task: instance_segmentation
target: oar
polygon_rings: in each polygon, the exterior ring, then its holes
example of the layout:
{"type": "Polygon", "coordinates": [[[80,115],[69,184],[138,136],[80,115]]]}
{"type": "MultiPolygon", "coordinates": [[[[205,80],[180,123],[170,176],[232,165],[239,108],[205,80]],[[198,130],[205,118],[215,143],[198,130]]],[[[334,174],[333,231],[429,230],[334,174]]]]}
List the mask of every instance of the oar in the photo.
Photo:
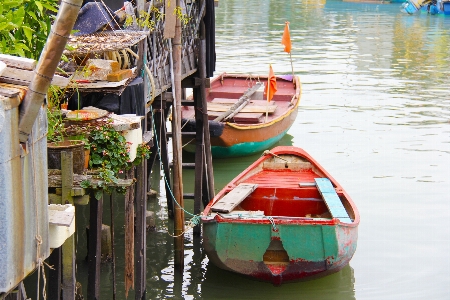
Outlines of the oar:
{"type": "Polygon", "coordinates": [[[246,91],[243,96],[241,96],[238,100],[230,109],[223,113],[215,119],[214,120],[214,121],[221,122],[231,114],[246,101],[248,102],[250,100],[250,96],[252,95],[258,90],[262,83],[261,82],[257,82],[254,86],[246,91]]]}

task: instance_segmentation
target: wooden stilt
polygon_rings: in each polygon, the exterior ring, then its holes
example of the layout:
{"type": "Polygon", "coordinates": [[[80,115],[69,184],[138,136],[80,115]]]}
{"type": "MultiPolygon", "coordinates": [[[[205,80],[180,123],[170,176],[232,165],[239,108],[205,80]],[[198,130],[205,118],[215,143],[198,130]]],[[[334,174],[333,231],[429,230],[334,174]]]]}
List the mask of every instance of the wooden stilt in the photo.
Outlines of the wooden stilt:
{"type": "Polygon", "coordinates": [[[110,217],[111,221],[110,222],[111,246],[111,254],[112,270],[112,274],[113,294],[113,300],[117,299],[116,298],[116,281],[115,262],[115,258],[114,237],[114,216],[113,201],[113,197],[114,196],[110,195],[110,217]]]}
{"type": "Polygon", "coordinates": [[[168,159],[167,136],[167,131],[165,123],[166,121],[166,101],[162,98],[155,100],[154,105],[154,119],[155,127],[160,129],[156,136],[157,140],[152,148],[152,152],[158,153],[158,145],[160,148],[160,159],[162,163],[165,180],[165,186],[167,202],[168,210],[168,214],[170,218],[173,218],[173,200],[171,196],[171,184],[169,164],[168,159]]]}
{"type": "Polygon", "coordinates": [[[49,257],[48,262],[52,269],[49,269],[48,286],[48,300],[61,300],[61,265],[62,251],[60,247],[53,250],[49,257]]]}
{"type": "MultiPolygon", "coordinates": [[[[195,105],[196,109],[195,111],[196,129],[196,141],[195,164],[195,174],[194,201],[194,215],[199,215],[201,210],[202,197],[204,188],[203,181],[202,179],[204,174],[205,159],[205,155],[204,150],[205,150],[204,139],[204,123],[202,111],[203,111],[201,96],[197,89],[195,89],[194,96],[195,105]]],[[[200,225],[195,226],[193,231],[195,235],[200,235],[201,231],[200,225]]]]}
{"type": "Polygon", "coordinates": [[[135,234],[136,240],[135,246],[136,268],[136,288],[135,299],[138,300],[145,299],[146,291],[146,212],[147,202],[145,182],[144,178],[145,168],[145,161],[142,161],[141,165],[136,167],[136,177],[138,180],[136,184],[136,230],[135,234]]]}
{"type": "MultiPolygon", "coordinates": [[[[68,237],[61,247],[62,254],[62,299],[67,300],[75,298],[76,287],[75,264],[75,238],[74,235],[68,237]]],[[[73,202],[72,198],[66,195],[70,195],[73,183],[73,153],[63,151],[61,154],[62,161],[61,167],[62,189],[62,204],[69,203],[69,200],[73,202]]]]}
{"type": "Polygon", "coordinates": [[[100,299],[100,274],[101,252],[101,233],[102,223],[103,201],[103,197],[98,200],[95,198],[94,193],[91,193],[90,198],[90,210],[89,229],[89,250],[88,259],[89,265],[88,272],[88,290],[87,299],[89,300],[100,299]]]}
{"type": "MultiPolygon", "coordinates": [[[[127,298],[130,288],[134,288],[134,281],[135,277],[134,268],[134,228],[134,185],[131,185],[127,190],[125,196],[125,273],[125,295],[127,298]]],[[[126,178],[129,179],[134,177],[134,168],[131,169],[126,172],[126,178]]]]}
{"type": "Polygon", "coordinates": [[[209,192],[203,195],[203,203],[205,207],[213,197],[215,193],[214,188],[213,167],[212,162],[212,158],[209,127],[208,116],[207,110],[206,89],[205,78],[206,80],[206,43],[204,31],[204,23],[202,22],[201,30],[202,30],[199,50],[199,62],[198,60],[199,75],[201,79],[200,91],[202,104],[203,110],[204,130],[203,129],[204,134],[205,154],[205,163],[206,171],[205,176],[207,183],[208,191],[209,192]]]}
{"type": "MultiPolygon", "coordinates": [[[[173,192],[175,199],[179,204],[175,206],[174,213],[174,241],[175,251],[174,263],[176,268],[182,273],[184,265],[184,237],[182,233],[184,232],[184,210],[182,174],[182,160],[181,137],[181,71],[181,22],[180,18],[176,18],[175,35],[173,39],[173,69],[174,81],[172,87],[174,94],[172,121],[172,130],[173,134],[172,138],[173,144],[173,192]]],[[[176,0],[176,7],[180,7],[180,0],[176,0]]]]}
{"type": "Polygon", "coordinates": [[[71,235],[64,243],[61,247],[62,251],[62,299],[65,300],[74,299],[76,290],[75,269],[75,236],[71,235]]]}

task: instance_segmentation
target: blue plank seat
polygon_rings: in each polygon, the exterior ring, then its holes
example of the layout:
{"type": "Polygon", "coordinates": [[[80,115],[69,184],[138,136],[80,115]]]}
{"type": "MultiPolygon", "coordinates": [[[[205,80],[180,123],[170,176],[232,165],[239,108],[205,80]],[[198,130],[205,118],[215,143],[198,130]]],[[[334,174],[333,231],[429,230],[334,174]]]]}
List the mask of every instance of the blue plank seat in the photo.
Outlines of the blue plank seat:
{"type": "Polygon", "coordinates": [[[342,203],[333,186],[328,178],[315,178],[316,185],[326,204],[333,218],[338,218],[341,222],[350,223],[352,222],[347,212],[342,203]]]}

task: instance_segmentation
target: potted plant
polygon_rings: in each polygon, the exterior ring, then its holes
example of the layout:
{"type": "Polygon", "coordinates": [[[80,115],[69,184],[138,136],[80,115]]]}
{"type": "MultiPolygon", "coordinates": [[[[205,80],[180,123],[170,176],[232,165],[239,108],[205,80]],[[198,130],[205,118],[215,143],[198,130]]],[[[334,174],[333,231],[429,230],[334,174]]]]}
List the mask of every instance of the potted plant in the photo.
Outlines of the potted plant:
{"type": "Polygon", "coordinates": [[[122,187],[114,186],[125,171],[129,169],[134,165],[141,163],[143,159],[148,159],[150,155],[150,146],[142,144],[138,146],[136,159],[131,163],[129,153],[130,149],[130,145],[122,134],[114,129],[110,120],[93,129],[89,135],[90,153],[89,168],[95,170],[100,181],[97,186],[93,187],[90,181],[86,180],[81,183],[81,186],[85,188],[96,188],[95,197],[99,200],[105,191],[110,194],[114,191],[119,193],[123,193],[127,190],[122,187]]]}

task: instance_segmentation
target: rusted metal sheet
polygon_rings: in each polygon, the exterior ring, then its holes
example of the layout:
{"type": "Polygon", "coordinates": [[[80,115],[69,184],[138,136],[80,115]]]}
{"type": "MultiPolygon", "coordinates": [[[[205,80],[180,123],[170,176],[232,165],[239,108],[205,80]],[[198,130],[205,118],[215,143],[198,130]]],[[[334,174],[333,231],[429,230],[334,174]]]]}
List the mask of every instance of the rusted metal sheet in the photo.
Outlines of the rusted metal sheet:
{"type": "MultiPolygon", "coordinates": [[[[7,292],[13,288],[36,268],[38,260],[47,258],[49,254],[48,233],[48,214],[47,176],[43,176],[47,171],[47,158],[45,133],[47,129],[46,108],[40,108],[29,139],[23,148],[19,142],[19,110],[17,105],[13,105],[7,108],[5,104],[10,100],[4,99],[0,102],[0,139],[2,143],[0,150],[0,206],[0,270],[0,293],[7,292]]],[[[15,100],[8,103],[15,103],[15,100]]]]}

